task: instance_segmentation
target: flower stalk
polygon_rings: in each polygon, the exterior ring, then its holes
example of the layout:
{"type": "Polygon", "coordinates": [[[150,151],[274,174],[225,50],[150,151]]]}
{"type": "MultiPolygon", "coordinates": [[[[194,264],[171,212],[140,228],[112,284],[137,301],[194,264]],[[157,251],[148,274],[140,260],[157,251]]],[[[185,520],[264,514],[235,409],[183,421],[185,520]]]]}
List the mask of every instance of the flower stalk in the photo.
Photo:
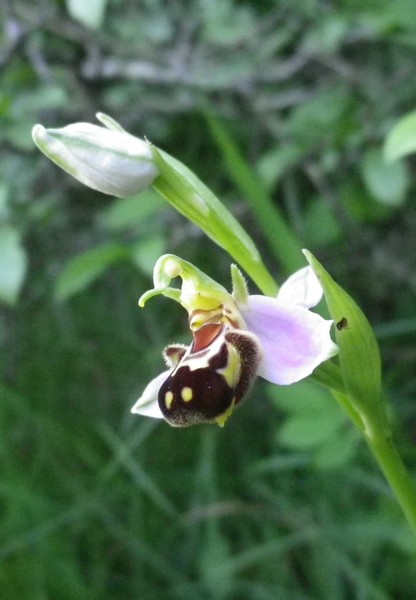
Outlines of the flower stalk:
{"type": "Polygon", "coordinates": [[[369,448],[380,467],[391,489],[403,511],[410,525],[416,534],[416,488],[414,480],[411,478],[394,443],[391,433],[385,431],[383,426],[381,431],[377,428],[373,428],[371,437],[365,434],[365,438],[369,448]]]}
{"type": "MultiPolygon", "coordinates": [[[[416,531],[416,488],[395,446],[382,392],[380,354],[374,334],[362,311],[347,293],[336,283],[310,252],[304,251],[311,268],[298,270],[280,289],[265,266],[254,242],[241,225],[212,192],[181,162],[146,141],[134,137],[108,116],[98,113],[97,118],[105,127],[79,123],[59,129],[45,129],[40,125],[34,126],[33,137],[39,149],[54,162],[84,184],[101,192],[121,197],[137,194],[150,184],[183,215],[195,224],[238,263],[262,292],[263,296],[249,295],[242,276],[236,267],[232,268],[233,290],[232,294],[190,264],[172,255],[161,256],[155,268],[153,289],[141,296],[140,305],[158,294],[176,300],[188,311],[192,342],[188,347],[179,344],[168,346],[164,351],[168,369],[149,383],[132,411],[146,416],[163,417],[177,427],[203,422],[215,422],[222,426],[246,393],[255,377],[259,375],[275,384],[286,385],[308,376],[331,389],[335,398],[361,433],[387,480],[411,526],[416,531]],[[319,301],[323,289],[332,321],[326,321],[308,310],[319,301]],[[170,287],[170,280],[176,277],[182,278],[182,289],[170,287]],[[335,322],[336,347],[328,333],[335,322]],[[339,365],[327,360],[339,350],[339,365]]],[[[281,238],[275,242],[279,257],[287,248],[290,255],[284,266],[296,264],[296,239],[278,214],[272,226],[267,214],[272,211],[262,195],[261,217],[270,242],[279,230],[281,238]]],[[[241,169],[242,163],[219,129],[218,123],[211,121],[227,157],[241,169]]],[[[254,198],[255,180],[246,176],[244,191],[254,198]]]]}

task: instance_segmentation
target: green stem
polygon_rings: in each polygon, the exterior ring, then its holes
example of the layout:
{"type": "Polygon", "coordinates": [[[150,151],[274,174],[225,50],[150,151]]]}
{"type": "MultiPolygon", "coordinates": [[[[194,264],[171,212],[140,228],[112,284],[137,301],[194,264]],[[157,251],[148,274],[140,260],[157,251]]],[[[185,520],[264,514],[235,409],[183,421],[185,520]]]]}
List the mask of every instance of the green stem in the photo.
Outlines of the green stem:
{"type": "Polygon", "coordinates": [[[331,391],[334,397],[343,410],[346,412],[349,417],[360,431],[363,435],[365,430],[365,425],[363,420],[360,414],[354,407],[346,393],[335,389],[332,389],[331,391]]]}
{"type": "Polygon", "coordinates": [[[390,424],[382,403],[370,403],[364,410],[353,401],[350,396],[333,390],[334,395],[360,431],[384,475],[396,499],[412,529],[416,534],[416,485],[407,470],[393,440],[390,424]]]}
{"type": "Polygon", "coordinates": [[[365,434],[366,441],[371,451],[378,463],[409,523],[416,534],[416,487],[414,482],[407,471],[392,439],[391,434],[377,431],[371,434],[373,435],[365,434]]]}

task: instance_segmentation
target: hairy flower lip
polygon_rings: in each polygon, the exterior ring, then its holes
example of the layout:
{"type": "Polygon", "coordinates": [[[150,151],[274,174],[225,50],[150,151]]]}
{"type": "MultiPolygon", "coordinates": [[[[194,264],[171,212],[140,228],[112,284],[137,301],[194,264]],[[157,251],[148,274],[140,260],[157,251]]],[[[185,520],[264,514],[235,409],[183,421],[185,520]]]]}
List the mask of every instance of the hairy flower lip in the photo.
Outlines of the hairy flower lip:
{"type": "Polygon", "coordinates": [[[118,131],[87,123],[75,123],[59,129],[47,129],[39,124],[35,125],[32,131],[33,140],[40,150],[51,160],[82,183],[103,193],[119,197],[131,196],[138,193],[151,184],[159,173],[158,167],[154,164],[152,151],[149,143],[133,136],[123,130],[118,131]]]}

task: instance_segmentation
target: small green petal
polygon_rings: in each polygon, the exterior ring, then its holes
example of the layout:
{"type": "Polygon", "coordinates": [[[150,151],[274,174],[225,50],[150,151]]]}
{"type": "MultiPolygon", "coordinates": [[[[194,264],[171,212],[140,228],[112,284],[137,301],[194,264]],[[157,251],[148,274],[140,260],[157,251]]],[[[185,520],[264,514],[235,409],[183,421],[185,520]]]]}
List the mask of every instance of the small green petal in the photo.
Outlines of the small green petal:
{"type": "Polygon", "coordinates": [[[242,305],[246,304],[249,296],[246,280],[245,279],[241,272],[235,264],[231,264],[232,293],[233,297],[237,303],[237,304],[242,305]]]}
{"type": "Polygon", "coordinates": [[[168,287],[169,288],[154,288],[145,292],[139,299],[138,304],[142,309],[148,300],[156,296],[161,295],[167,297],[176,301],[180,303],[181,290],[177,289],[168,287]]]}
{"type": "Polygon", "coordinates": [[[97,112],[96,115],[97,120],[103,124],[107,129],[114,131],[124,132],[125,130],[124,129],[116,120],[102,112],[97,112]]]}

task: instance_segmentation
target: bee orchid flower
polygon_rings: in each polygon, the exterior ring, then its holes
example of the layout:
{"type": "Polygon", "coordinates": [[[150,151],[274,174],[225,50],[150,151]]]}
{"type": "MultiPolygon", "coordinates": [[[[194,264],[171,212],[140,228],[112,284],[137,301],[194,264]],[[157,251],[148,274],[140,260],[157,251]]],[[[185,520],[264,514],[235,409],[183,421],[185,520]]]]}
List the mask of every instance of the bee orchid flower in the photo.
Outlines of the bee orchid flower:
{"type": "Polygon", "coordinates": [[[148,299],[160,294],[175,300],[187,310],[193,339],[189,346],[177,344],[165,347],[164,355],[168,368],[149,383],[132,409],[132,413],[164,419],[171,425],[181,427],[199,423],[214,422],[222,426],[235,408],[244,398],[257,375],[275,384],[287,385],[308,377],[318,365],[336,354],[338,349],[329,334],[333,321],[324,319],[308,309],[317,304],[322,296],[322,289],[311,268],[306,267],[296,272],[282,285],[277,298],[248,294],[245,280],[235,265],[231,269],[233,288],[232,294],[191,264],[173,255],[164,255],[157,262],[154,269],[154,287],[140,298],[139,305],[143,306],[148,299]],[[178,276],[183,280],[181,289],[169,287],[170,280],[178,276]]]}

